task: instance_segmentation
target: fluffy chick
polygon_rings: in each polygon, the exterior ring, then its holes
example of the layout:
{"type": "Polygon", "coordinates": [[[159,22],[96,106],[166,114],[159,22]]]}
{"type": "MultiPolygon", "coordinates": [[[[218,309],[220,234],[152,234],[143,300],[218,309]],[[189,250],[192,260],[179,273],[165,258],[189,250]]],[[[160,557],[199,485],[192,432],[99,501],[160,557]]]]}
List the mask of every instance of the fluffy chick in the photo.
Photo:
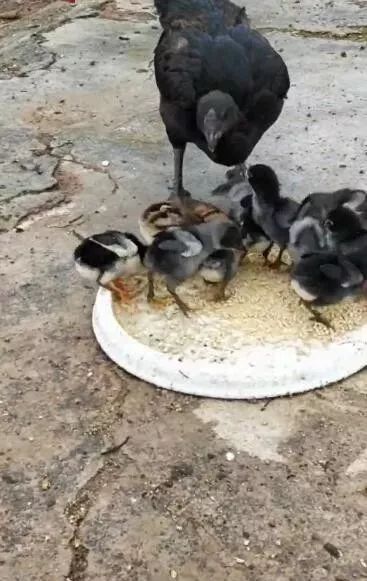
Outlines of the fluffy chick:
{"type": "Polygon", "coordinates": [[[357,236],[367,227],[367,212],[366,193],[360,190],[344,189],[328,193],[312,193],[302,203],[295,219],[290,229],[289,251],[294,261],[298,261],[304,256],[317,253],[332,252],[337,252],[340,244],[357,236]]]}
{"type": "Polygon", "coordinates": [[[228,215],[214,205],[207,202],[196,200],[190,197],[183,198],[173,197],[171,199],[153,204],[145,209],[139,220],[139,226],[141,234],[147,244],[151,244],[156,236],[160,233],[177,227],[194,225],[215,220],[229,221],[228,215]]]}
{"type": "Polygon", "coordinates": [[[364,277],[361,271],[349,260],[339,255],[326,253],[324,254],[317,254],[308,256],[302,259],[295,265],[291,274],[291,286],[300,298],[304,306],[308,309],[312,316],[312,319],[328,328],[333,328],[329,321],[323,317],[320,312],[314,309],[314,306],[323,306],[337,303],[347,298],[352,297],[360,293],[363,287],[364,277]]]}
{"type": "Polygon", "coordinates": [[[221,249],[216,251],[207,258],[199,270],[199,274],[206,282],[210,283],[217,284],[217,290],[215,294],[215,300],[218,301],[225,300],[225,290],[228,284],[234,277],[237,273],[240,264],[246,252],[232,249],[221,249]]]}
{"type": "Polygon", "coordinates": [[[255,221],[253,217],[253,192],[251,187],[247,182],[243,181],[231,187],[227,197],[229,201],[229,217],[239,225],[241,230],[245,253],[251,249],[255,249],[261,252],[266,257],[272,246],[272,243],[261,228],[255,221]]]}
{"type": "Polygon", "coordinates": [[[132,233],[124,233],[117,231],[107,231],[103,233],[96,234],[86,238],[82,237],[76,233],[74,234],[83,242],[74,250],[74,261],[76,270],[83,278],[97,283],[102,286],[110,290],[123,299],[128,299],[128,291],[121,282],[117,285],[116,281],[121,277],[129,277],[136,274],[142,270],[146,248],[132,233]]]}
{"type": "Polygon", "coordinates": [[[186,280],[195,275],[208,257],[216,251],[222,249],[236,249],[242,251],[242,240],[238,227],[231,222],[214,221],[185,228],[179,228],[158,234],[147,251],[145,259],[145,265],[149,271],[149,281],[148,300],[152,300],[154,296],[154,277],[156,273],[165,276],[167,289],[184,315],[188,317],[189,308],[176,292],[177,287],[186,280]]]}
{"type": "MultiPolygon", "coordinates": [[[[272,243],[276,243],[280,249],[279,255],[273,265],[275,267],[281,265],[281,257],[289,241],[289,230],[299,208],[299,204],[295,201],[289,198],[280,196],[280,187],[278,179],[273,169],[265,165],[260,164],[249,167],[248,176],[249,182],[254,191],[252,203],[252,211],[253,219],[269,239],[272,243]]],[[[266,260],[270,249],[265,254],[266,260]]]]}
{"type": "Polygon", "coordinates": [[[327,253],[323,254],[317,254],[304,258],[295,265],[291,274],[291,286],[301,299],[306,302],[321,306],[338,302],[349,296],[356,294],[361,288],[364,278],[360,270],[348,259],[340,255],[334,254],[327,253]]]}

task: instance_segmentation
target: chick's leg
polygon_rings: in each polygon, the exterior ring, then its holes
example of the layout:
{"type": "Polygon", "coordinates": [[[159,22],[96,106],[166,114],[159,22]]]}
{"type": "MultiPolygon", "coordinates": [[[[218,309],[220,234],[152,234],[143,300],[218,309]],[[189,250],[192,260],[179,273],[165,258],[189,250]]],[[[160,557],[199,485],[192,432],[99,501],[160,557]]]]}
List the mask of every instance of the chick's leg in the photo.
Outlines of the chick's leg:
{"type": "Polygon", "coordinates": [[[154,273],[149,271],[148,276],[148,285],[147,300],[149,303],[153,303],[153,306],[159,308],[163,308],[167,306],[168,304],[168,300],[170,299],[164,298],[157,298],[155,294],[154,283],[154,273]]]}
{"type": "Polygon", "coordinates": [[[269,263],[268,258],[273,246],[273,244],[274,243],[270,242],[268,247],[264,250],[262,254],[265,260],[265,264],[267,264],[269,263]]]}
{"type": "Polygon", "coordinates": [[[228,285],[229,280],[224,280],[219,283],[218,283],[215,295],[214,296],[214,301],[216,302],[220,302],[225,301],[227,297],[226,296],[225,292],[228,285]]]}
{"type": "Polygon", "coordinates": [[[301,302],[309,312],[312,315],[310,319],[318,323],[323,325],[330,330],[335,330],[333,326],[328,319],[327,319],[317,310],[309,303],[305,301],[301,300],[301,302]]]}
{"type": "Polygon", "coordinates": [[[186,303],[177,295],[176,290],[176,289],[178,285],[177,281],[172,280],[168,280],[167,283],[167,289],[168,291],[174,299],[177,305],[180,309],[183,314],[187,317],[189,316],[190,309],[186,303]]]}
{"type": "Polygon", "coordinates": [[[118,300],[123,300],[121,301],[126,302],[126,295],[122,290],[122,289],[117,287],[117,285],[115,285],[114,281],[111,281],[107,283],[103,283],[99,281],[98,280],[99,285],[104,288],[110,291],[114,297],[114,298],[118,300]]]}
{"type": "Polygon", "coordinates": [[[229,282],[230,282],[235,275],[238,269],[238,267],[245,253],[239,253],[235,254],[228,250],[225,261],[225,271],[223,279],[217,286],[217,290],[214,297],[215,302],[225,301],[227,298],[225,292],[229,282]]]}
{"type": "Polygon", "coordinates": [[[136,286],[127,283],[120,278],[116,278],[113,282],[114,287],[116,287],[122,299],[128,301],[134,298],[138,293],[136,286]]]}
{"type": "Polygon", "coordinates": [[[152,272],[148,272],[148,289],[147,298],[148,302],[152,302],[150,301],[154,300],[155,293],[154,288],[154,275],[152,272]]]}
{"type": "Polygon", "coordinates": [[[282,261],[281,259],[284,252],[285,248],[280,248],[279,251],[278,255],[275,261],[271,263],[268,262],[269,266],[273,269],[277,269],[281,267],[282,261]]]}

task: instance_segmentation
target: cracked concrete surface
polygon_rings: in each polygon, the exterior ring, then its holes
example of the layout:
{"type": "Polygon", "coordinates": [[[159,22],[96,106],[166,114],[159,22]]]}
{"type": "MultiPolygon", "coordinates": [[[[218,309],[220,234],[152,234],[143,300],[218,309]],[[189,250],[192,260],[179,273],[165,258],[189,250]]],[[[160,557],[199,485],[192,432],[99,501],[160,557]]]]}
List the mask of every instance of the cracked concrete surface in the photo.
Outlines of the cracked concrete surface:
{"type": "MultiPolygon", "coordinates": [[[[171,155],[157,111],[158,98],[151,67],[152,50],[160,33],[150,2],[80,0],[74,9],[64,1],[0,2],[0,156],[1,306],[1,510],[0,577],[3,581],[164,581],[170,579],[212,581],[346,581],[367,579],[366,527],[367,491],[366,373],[362,373],[332,388],[294,398],[262,403],[204,401],[155,389],[117,370],[98,349],[91,332],[90,315],[95,292],[76,279],[70,259],[75,242],[68,230],[90,233],[109,227],[136,230],[136,219],[145,205],[166,195],[171,176],[171,155]],[[19,17],[1,21],[1,11],[16,7],[19,17]],[[124,442],[114,453],[102,453],[124,442]]],[[[257,2],[245,2],[253,24],[265,30],[288,64],[293,84],[282,117],[257,147],[251,159],[272,163],[279,172],[284,189],[299,198],[317,188],[330,189],[345,185],[366,186],[367,59],[365,3],[355,0],[257,2]]],[[[186,159],[187,188],[205,196],[223,176],[223,171],[191,148],[186,159]]]]}

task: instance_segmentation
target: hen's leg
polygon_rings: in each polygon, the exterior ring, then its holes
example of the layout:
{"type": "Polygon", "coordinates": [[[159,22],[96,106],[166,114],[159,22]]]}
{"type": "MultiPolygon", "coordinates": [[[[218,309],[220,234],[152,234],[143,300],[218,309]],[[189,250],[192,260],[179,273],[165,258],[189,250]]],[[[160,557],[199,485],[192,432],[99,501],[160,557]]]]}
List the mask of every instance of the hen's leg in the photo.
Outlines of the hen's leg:
{"type": "Polygon", "coordinates": [[[186,145],[180,147],[173,147],[174,157],[174,169],[173,192],[173,197],[178,196],[182,197],[186,196],[190,196],[190,193],[185,190],[183,186],[183,164],[186,145]]]}

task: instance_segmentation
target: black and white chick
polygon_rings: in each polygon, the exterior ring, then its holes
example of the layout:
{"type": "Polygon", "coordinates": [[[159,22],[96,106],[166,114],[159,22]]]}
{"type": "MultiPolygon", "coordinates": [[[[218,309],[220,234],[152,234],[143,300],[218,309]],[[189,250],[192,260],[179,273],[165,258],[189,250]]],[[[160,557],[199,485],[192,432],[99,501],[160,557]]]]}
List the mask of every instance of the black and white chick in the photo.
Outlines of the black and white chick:
{"type": "Polygon", "coordinates": [[[110,290],[121,298],[125,300],[130,297],[127,287],[118,279],[132,276],[137,274],[143,270],[143,262],[146,250],[146,246],[141,243],[136,236],[130,233],[124,233],[111,230],[85,238],[76,233],[73,233],[83,242],[74,250],[74,261],[77,272],[85,279],[94,282],[110,290]]]}
{"type": "Polygon", "coordinates": [[[330,328],[330,323],[313,307],[334,304],[357,295],[362,291],[365,278],[360,269],[348,259],[340,255],[324,253],[326,254],[316,254],[305,257],[295,264],[291,274],[291,287],[300,298],[305,307],[309,310],[314,320],[330,328]]]}
{"type": "MultiPolygon", "coordinates": [[[[282,254],[288,245],[290,227],[294,220],[299,208],[299,203],[287,197],[280,196],[280,185],[276,174],[272,168],[266,165],[258,164],[250,167],[248,171],[248,179],[250,184],[254,191],[252,203],[252,214],[254,222],[259,226],[271,242],[279,246],[280,251],[276,260],[271,266],[276,267],[280,266],[282,254]]],[[[268,249],[264,254],[266,260],[271,249],[271,244],[268,249]]]]}
{"type": "Polygon", "coordinates": [[[178,295],[176,291],[177,287],[186,280],[198,273],[205,260],[217,250],[225,249],[243,251],[242,241],[239,229],[233,222],[226,222],[214,221],[185,228],[179,228],[158,234],[147,251],[144,263],[149,272],[149,281],[148,300],[154,300],[154,275],[159,274],[165,277],[167,289],[185,316],[189,314],[189,307],[178,295]]]}
{"type": "Polygon", "coordinates": [[[367,193],[361,190],[343,189],[328,193],[314,193],[305,198],[290,229],[289,244],[288,249],[294,261],[299,261],[302,257],[312,254],[328,252],[337,252],[340,244],[352,239],[367,229],[367,193]]]}
{"type": "Polygon", "coordinates": [[[364,279],[364,277],[360,270],[348,259],[340,255],[324,253],[307,256],[295,265],[291,274],[291,287],[303,301],[317,305],[324,305],[336,303],[353,294],[360,289],[364,279]]]}

